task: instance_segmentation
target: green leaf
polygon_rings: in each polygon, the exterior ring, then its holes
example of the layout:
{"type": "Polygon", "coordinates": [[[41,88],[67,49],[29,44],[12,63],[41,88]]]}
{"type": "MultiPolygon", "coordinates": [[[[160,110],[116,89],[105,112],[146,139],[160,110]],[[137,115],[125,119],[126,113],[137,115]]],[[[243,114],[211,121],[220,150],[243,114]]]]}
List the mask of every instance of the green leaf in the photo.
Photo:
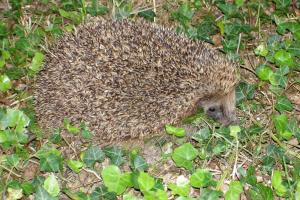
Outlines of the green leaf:
{"type": "Polygon", "coordinates": [[[201,191],[201,192],[199,200],[219,200],[223,193],[220,191],[213,190],[205,188],[202,190],[201,191]]]}
{"type": "Polygon", "coordinates": [[[114,146],[112,147],[105,147],[103,151],[104,151],[105,155],[110,158],[111,164],[119,166],[124,162],[124,152],[120,147],[114,146]]]}
{"type": "Polygon", "coordinates": [[[166,128],[166,132],[171,135],[173,135],[177,137],[184,137],[186,133],[185,134],[185,129],[181,128],[178,128],[171,125],[166,125],[165,128],[166,128]]]}
{"type": "Polygon", "coordinates": [[[190,180],[191,185],[196,188],[206,187],[211,186],[215,186],[216,184],[216,183],[213,179],[213,178],[212,174],[208,171],[203,169],[197,169],[196,172],[191,175],[190,180]]]}
{"type": "Polygon", "coordinates": [[[270,80],[270,79],[273,75],[273,70],[267,65],[259,65],[256,69],[256,75],[262,80],[270,80]]]}
{"type": "Polygon", "coordinates": [[[123,196],[123,200],[142,200],[130,194],[124,194],[123,196]]]}
{"type": "Polygon", "coordinates": [[[92,192],[91,196],[91,200],[117,200],[117,198],[116,193],[112,192],[109,192],[107,188],[108,187],[102,186],[100,187],[96,187],[94,191],[92,192]]]}
{"type": "Polygon", "coordinates": [[[43,186],[46,191],[52,196],[55,197],[59,194],[60,190],[59,184],[55,176],[53,175],[55,174],[51,174],[51,175],[47,177],[45,181],[43,186]]]}
{"type": "Polygon", "coordinates": [[[29,67],[30,71],[31,69],[34,75],[35,74],[40,70],[45,57],[44,54],[43,54],[40,52],[36,52],[32,60],[32,62],[30,66],[29,67]]]}
{"type": "Polygon", "coordinates": [[[193,139],[199,142],[203,142],[205,140],[209,139],[211,135],[211,132],[209,128],[208,127],[204,127],[206,128],[203,128],[199,130],[195,133],[193,134],[192,139],[193,139]]]}
{"type": "Polygon", "coordinates": [[[290,5],[291,4],[291,0],[272,0],[274,1],[276,5],[276,9],[281,10],[287,9],[290,5]]]}
{"type": "Polygon", "coordinates": [[[238,133],[241,132],[241,128],[238,126],[231,126],[229,127],[230,131],[230,135],[236,138],[238,137],[238,133]]]}
{"type": "Polygon", "coordinates": [[[156,17],[156,15],[154,11],[152,10],[147,10],[145,11],[139,12],[138,15],[144,18],[149,21],[153,22],[155,17],[156,17]]]}
{"type": "Polygon", "coordinates": [[[289,67],[294,65],[293,59],[291,54],[288,52],[284,50],[278,50],[274,55],[275,61],[278,66],[287,66],[289,67]]]}
{"type": "Polygon", "coordinates": [[[298,181],[296,187],[295,196],[295,200],[300,200],[300,181],[298,181]]]}
{"type": "Polygon", "coordinates": [[[81,169],[84,165],[84,163],[80,161],[74,160],[68,160],[67,163],[68,167],[74,171],[75,173],[79,173],[81,169]]]}
{"type": "Polygon", "coordinates": [[[57,199],[51,196],[44,188],[39,186],[37,189],[37,190],[34,196],[34,199],[39,200],[57,200],[57,199]]]}
{"type": "Polygon", "coordinates": [[[40,167],[41,171],[50,172],[57,172],[61,170],[62,169],[62,165],[63,159],[60,155],[58,155],[51,153],[46,157],[42,157],[40,160],[40,167]]]}
{"type": "Polygon", "coordinates": [[[260,183],[259,183],[254,186],[254,187],[250,189],[249,194],[250,192],[251,199],[260,200],[274,200],[273,192],[271,188],[260,183]]]}
{"type": "Polygon", "coordinates": [[[151,190],[154,186],[155,185],[155,181],[153,177],[151,177],[148,173],[142,172],[141,171],[138,177],[138,183],[139,187],[142,192],[151,190]]]}
{"type": "Polygon", "coordinates": [[[168,187],[169,188],[172,190],[172,194],[176,195],[180,195],[181,196],[186,197],[188,196],[190,191],[190,187],[189,180],[182,175],[178,177],[177,176],[176,184],[172,183],[169,184],[168,187]]]}
{"type": "Polygon", "coordinates": [[[253,99],[255,93],[256,87],[257,86],[253,85],[243,82],[241,82],[241,84],[240,82],[236,88],[236,99],[237,105],[241,104],[242,101],[246,99],[248,100],[253,99]]]}
{"type": "Polygon", "coordinates": [[[273,122],[275,125],[276,130],[279,136],[286,140],[292,139],[291,138],[293,135],[293,133],[289,130],[287,126],[288,124],[288,117],[286,115],[282,114],[281,115],[277,115],[273,117],[273,122]]]}
{"type": "Polygon", "coordinates": [[[8,195],[7,198],[9,200],[14,200],[21,199],[23,197],[22,190],[23,189],[19,189],[11,188],[9,187],[7,190],[8,195]]]}
{"type": "Polygon", "coordinates": [[[106,167],[102,170],[101,174],[104,184],[108,189],[109,192],[114,192],[118,195],[122,194],[126,189],[127,187],[127,180],[123,177],[126,177],[123,175],[118,167],[113,165],[111,165],[106,167]]]}
{"type": "Polygon", "coordinates": [[[68,189],[64,189],[63,192],[69,197],[73,200],[88,200],[86,199],[90,200],[89,199],[88,195],[83,192],[79,191],[80,192],[73,192],[68,189]]]}
{"type": "Polygon", "coordinates": [[[86,125],[85,123],[81,123],[80,127],[82,130],[81,134],[83,138],[88,140],[92,138],[93,134],[91,133],[89,129],[86,125]]]}
{"type": "Polygon", "coordinates": [[[103,15],[109,12],[109,9],[105,6],[101,4],[99,4],[97,0],[92,0],[91,6],[89,6],[86,8],[87,12],[87,13],[91,14],[91,16],[103,15]]]}
{"type": "Polygon", "coordinates": [[[64,125],[64,128],[68,130],[67,131],[75,135],[79,133],[80,132],[80,128],[77,127],[71,124],[71,122],[68,118],[64,118],[64,123],[63,121],[64,125]]]}
{"type": "Polygon", "coordinates": [[[102,162],[104,160],[105,156],[104,152],[97,146],[91,146],[84,152],[83,157],[83,162],[89,167],[93,167],[96,162],[102,162]]]}
{"type": "Polygon", "coordinates": [[[262,44],[260,44],[254,51],[256,55],[262,56],[265,57],[268,55],[268,47],[267,49],[266,45],[262,44]]]}
{"type": "Polygon", "coordinates": [[[10,89],[12,88],[12,84],[8,76],[4,74],[0,76],[0,90],[1,92],[5,92],[10,89]]]}
{"type": "Polygon", "coordinates": [[[238,181],[232,181],[229,186],[229,190],[225,193],[225,200],[238,200],[240,198],[240,194],[243,192],[243,188],[241,183],[238,181]]]}
{"type": "Polygon", "coordinates": [[[33,193],[35,189],[32,183],[28,182],[23,182],[21,185],[21,187],[23,190],[25,194],[25,195],[29,195],[33,193]]]}
{"type": "Polygon", "coordinates": [[[194,148],[192,144],[188,143],[186,143],[176,148],[174,151],[172,155],[172,158],[177,166],[179,167],[183,167],[187,169],[192,170],[193,166],[192,160],[193,160],[197,157],[198,153],[198,150],[194,148]]]}
{"type": "Polygon", "coordinates": [[[147,171],[149,167],[147,163],[144,158],[139,155],[137,151],[133,150],[130,154],[130,162],[132,170],[134,171],[138,170],[139,171],[147,171]]]}
{"type": "Polygon", "coordinates": [[[244,5],[244,1],[246,0],[235,0],[235,4],[239,7],[242,7],[244,5]]]}
{"type": "Polygon", "coordinates": [[[277,111],[278,110],[279,112],[288,111],[292,111],[293,109],[293,105],[289,99],[285,96],[279,96],[277,99],[275,107],[277,111]]]}
{"type": "Polygon", "coordinates": [[[280,171],[276,170],[273,172],[272,179],[272,186],[273,186],[275,190],[277,195],[282,197],[283,196],[287,193],[287,189],[286,188],[282,183],[282,173],[280,171]]]}

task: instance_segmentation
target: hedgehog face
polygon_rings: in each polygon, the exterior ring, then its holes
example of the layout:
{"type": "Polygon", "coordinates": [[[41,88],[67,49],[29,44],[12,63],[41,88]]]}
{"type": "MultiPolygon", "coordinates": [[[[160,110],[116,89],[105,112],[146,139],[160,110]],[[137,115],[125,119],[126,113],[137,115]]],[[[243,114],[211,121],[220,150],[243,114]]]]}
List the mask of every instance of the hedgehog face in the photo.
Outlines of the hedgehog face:
{"type": "Polygon", "coordinates": [[[226,95],[222,96],[213,97],[200,100],[200,105],[204,110],[207,115],[211,118],[225,125],[228,125],[235,122],[236,121],[235,110],[235,90],[232,90],[231,92],[226,95]]]}

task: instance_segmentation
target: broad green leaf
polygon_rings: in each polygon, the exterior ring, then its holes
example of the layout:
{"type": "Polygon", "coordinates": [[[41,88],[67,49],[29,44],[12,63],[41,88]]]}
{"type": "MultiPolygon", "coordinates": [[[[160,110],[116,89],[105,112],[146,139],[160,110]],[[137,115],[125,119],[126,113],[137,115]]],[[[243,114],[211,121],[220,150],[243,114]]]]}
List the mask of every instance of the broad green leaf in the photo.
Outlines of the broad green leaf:
{"type": "Polygon", "coordinates": [[[37,190],[34,196],[35,198],[33,199],[38,200],[57,200],[57,198],[52,197],[43,187],[39,186],[37,189],[37,190]]]}
{"type": "Polygon", "coordinates": [[[33,71],[34,74],[38,72],[40,70],[45,56],[40,52],[36,52],[32,60],[32,62],[30,66],[29,65],[29,69],[33,71]]]}
{"type": "Polygon", "coordinates": [[[149,166],[145,160],[144,158],[139,155],[138,154],[136,151],[133,151],[130,153],[130,157],[131,167],[134,171],[136,170],[140,171],[144,171],[148,170],[149,166]]]}
{"type": "Polygon", "coordinates": [[[290,53],[284,50],[278,50],[274,55],[275,61],[278,66],[293,66],[294,64],[292,56],[290,53]]]}
{"type": "Polygon", "coordinates": [[[238,200],[240,198],[240,194],[243,192],[243,188],[241,183],[238,181],[232,181],[229,186],[229,190],[225,193],[225,200],[238,200]]]}
{"type": "Polygon", "coordinates": [[[215,182],[212,175],[209,171],[202,169],[197,169],[196,172],[191,175],[190,180],[191,186],[198,188],[210,186],[215,186],[216,183],[215,182]]]}
{"type": "Polygon", "coordinates": [[[177,137],[184,137],[186,133],[185,134],[185,129],[181,128],[178,128],[171,125],[166,125],[165,128],[167,133],[171,135],[173,135],[177,137]]]}
{"type": "Polygon", "coordinates": [[[12,88],[12,84],[8,76],[4,74],[2,75],[0,75],[0,90],[1,92],[5,92],[10,89],[12,88]]]}
{"type": "Polygon", "coordinates": [[[35,189],[32,183],[30,182],[24,182],[21,184],[21,188],[23,189],[25,195],[29,195],[33,193],[35,189]]]}
{"type": "Polygon", "coordinates": [[[88,13],[92,15],[90,16],[94,16],[101,15],[105,14],[109,12],[109,9],[105,6],[101,4],[99,4],[97,0],[92,0],[91,6],[89,6],[86,8],[87,12],[88,13]]]}
{"type": "Polygon", "coordinates": [[[75,173],[79,173],[81,169],[84,165],[84,163],[80,161],[74,160],[68,160],[67,163],[68,167],[74,171],[75,173]]]}
{"type": "Polygon", "coordinates": [[[108,189],[109,192],[114,192],[118,195],[122,194],[126,189],[127,187],[127,180],[124,180],[124,177],[120,170],[117,166],[111,165],[106,167],[102,170],[101,174],[104,184],[108,189]]]}
{"type": "Polygon", "coordinates": [[[282,183],[282,173],[280,171],[276,170],[273,172],[272,179],[272,186],[273,186],[275,190],[277,195],[282,197],[283,196],[287,193],[287,189],[282,183]]]}
{"type": "Polygon", "coordinates": [[[253,188],[251,188],[249,192],[252,199],[259,200],[274,200],[274,197],[273,192],[271,188],[260,183],[256,184],[253,188]]]}
{"type": "Polygon", "coordinates": [[[270,79],[273,74],[273,70],[267,65],[259,65],[256,69],[256,73],[258,77],[262,80],[270,80],[270,79]]]}
{"type": "Polygon", "coordinates": [[[279,112],[288,111],[292,111],[293,109],[293,105],[289,99],[285,96],[279,96],[277,99],[275,107],[277,111],[278,110],[279,112]]]}
{"type": "Polygon", "coordinates": [[[194,148],[192,144],[188,143],[186,143],[180,146],[175,149],[172,155],[172,158],[177,166],[179,167],[183,167],[192,171],[193,165],[192,161],[198,156],[198,150],[194,148]]]}
{"type": "Polygon", "coordinates": [[[110,158],[111,164],[119,166],[124,162],[124,152],[120,147],[114,146],[112,147],[107,147],[103,149],[105,150],[103,150],[106,156],[110,158]]]}
{"type": "Polygon", "coordinates": [[[117,198],[116,193],[112,192],[109,192],[107,188],[108,187],[106,187],[102,185],[101,187],[96,187],[94,191],[91,194],[91,200],[117,200],[117,198]]]}
{"type": "Polygon", "coordinates": [[[201,191],[199,200],[219,200],[223,193],[220,191],[213,190],[205,188],[202,190],[201,191]]]}
{"type": "Polygon", "coordinates": [[[61,170],[62,169],[62,165],[63,159],[60,155],[58,155],[51,153],[46,157],[42,157],[40,160],[40,167],[41,171],[50,172],[57,172],[61,170]]]}
{"type": "Polygon", "coordinates": [[[68,130],[67,131],[71,133],[76,135],[77,134],[80,132],[80,128],[77,127],[71,124],[71,122],[68,118],[64,118],[63,124],[64,122],[64,128],[68,130]]]}
{"type": "Polygon", "coordinates": [[[184,197],[188,197],[190,190],[191,187],[190,186],[189,180],[182,175],[178,177],[177,176],[176,184],[172,183],[169,184],[168,187],[169,188],[172,190],[172,194],[177,195],[183,196],[184,197]]]}
{"type": "Polygon", "coordinates": [[[288,121],[288,117],[286,115],[282,114],[283,115],[277,115],[273,117],[273,122],[275,125],[276,130],[279,136],[286,140],[292,139],[290,138],[294,135],[293,134],[288,128],[288,126],[287,128],[289,122],[288,121]]]}
{"type": "Polygon", "coordinates": [[[124,194],[123,196],[123,200],[141,200],[141,199],[136,197],[132,195],[127,193],[128,194],[124,194]]]}
{"type": "Polygon", "coordinates": [[[88,200],[86,199],[90,200],[88,195],[81,191],[75,192],[73,192],[68,189],[64,189],[63,191],[70,199],[75,200],[88,200]]]}
{"type": "Polygon", "coordinates": [[[205,140],[209,139],[209,138],[211,135],[210,129],[208,127],[204,127],[206,128],[203,128],[199,130],[195,133],[193,134],[192,139],[197,140],[195,141],[201,142],[205,140]]]}
{"type": "Polygon", "coordinates": [[[238,133],[241,132],[241,128],[238,126],[231,126],[229,127],[230,131],[230,135],[236,138],[238,137],[238,133]]]}
{"type": "Polygon", "coordinates": [[[147,191],[151,190],[154,186],[155,185],[155,181],[153,177],[151,177],[148,173],[142,172],[140,172],[138,179],[138,181],[139,187],[141,191],[147,191]]]}
{"type": "Polygon", "coordinates": [[[237,105],[241,104],[243,100],[247,99],[248,100],[253,99],[255,93],[256,87],[256,85],[249,84],[245,82],[241,82],[241,84],[240,82],[236,88],[236,99],[237,105]]]}
{"type": "Polygon", "coordinates": [[[144,200],[168,200],[168,196],[166,192],[162,190],[158,189],[160,190],[152,191],[153,190],[149,191],[145,191],[143,192],[144,198],[144,200]]]}
{"type": "Polygon", "coordinates": [[[84,152],[83,157],[82,161],[89,167],[93,167],[96,162],[102,162],[104,160],[105,156],[104,152],[97,146],[91,146],[84,152]]]}
{"type": "Polygon", "coordinates": [[[43,186],[46,191],[52,196],[55,197],[59,194],[60,190],[59,184],[55,176],[53,175],[55,174],[51,174],[51,175],[47,177],[45,181],[43,186]]]}
{"type": "Polygon", "coordinates": [[[267,49],[266,45],[262,44],[260,44],[254,51],[256,55],[263,56],[264,57],[268,55],[268,47],[267,49]]]}

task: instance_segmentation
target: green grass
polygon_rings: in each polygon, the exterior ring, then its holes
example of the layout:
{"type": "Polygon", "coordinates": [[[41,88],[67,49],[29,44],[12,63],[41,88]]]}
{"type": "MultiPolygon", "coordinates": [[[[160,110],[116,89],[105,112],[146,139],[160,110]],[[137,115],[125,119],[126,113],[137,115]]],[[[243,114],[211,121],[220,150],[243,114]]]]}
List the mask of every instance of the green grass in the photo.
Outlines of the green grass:
{"type": "Polygon", "coordinates": [[[217,199],[222,198],[233,200],[241,197],[249,199],[300,199],[300,155],[299,151],[300,127],[300,5],[299,1],[283,0],[253,0],[249,1],[237,0],[232,2],[191,0],[187,1],[140,1],[118,0],[100,1],[71,0],[53,1],[11,0],[0,2],[0,177],[0,194],[2,198],[12,200],[33,198],[44,200],[68,198],[73,199],[112,199],[122,198],[127,200],[144,199],[178,199],[182,200],[197,199],[217,199]],[[174,26],[177,32],[182,33],[193,39],[206,41],[226,54],[238,64],[241,80],[236,89],[239,126],[223,127],[208,119],[200,112],[185,121],[194,124],[198,131],[192,135],[187,135],[181,127],[167,126],[165,131],[173,137],[172,141],[158,140],[154,146],[129,150],[116,146],[100,148],[97,144],[93,144],[93,135],[84,123],[79,127],[73,126],[67,118],[64,122],[64,127],[59,127],[47,138],[37,125],[33,110],[32,87],[35,76],[42,67],[46,48],[65,32],[73,31],[75,26],[81,23],[89,16],[105,15],[117,19],[142,17],[150,21],[167,26],[174,26]],[[80,139],[84,145],[78,147],[72,138],[80,139]],[[154,161],[147,164],[147,160],[154,161]]]}

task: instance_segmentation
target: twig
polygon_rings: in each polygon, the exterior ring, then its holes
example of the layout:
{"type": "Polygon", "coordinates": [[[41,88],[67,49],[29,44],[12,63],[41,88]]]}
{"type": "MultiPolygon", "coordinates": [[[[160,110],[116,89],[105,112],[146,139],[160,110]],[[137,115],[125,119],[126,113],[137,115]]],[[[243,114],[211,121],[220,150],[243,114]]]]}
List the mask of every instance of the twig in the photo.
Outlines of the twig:
{"type": "Polygon", "coordinates": [[[93,174],[100,180],[102,180],[102,178],[97,174],[98,173],[90,169],[85,168],[81,168],[85,171],[93,174]]]}

